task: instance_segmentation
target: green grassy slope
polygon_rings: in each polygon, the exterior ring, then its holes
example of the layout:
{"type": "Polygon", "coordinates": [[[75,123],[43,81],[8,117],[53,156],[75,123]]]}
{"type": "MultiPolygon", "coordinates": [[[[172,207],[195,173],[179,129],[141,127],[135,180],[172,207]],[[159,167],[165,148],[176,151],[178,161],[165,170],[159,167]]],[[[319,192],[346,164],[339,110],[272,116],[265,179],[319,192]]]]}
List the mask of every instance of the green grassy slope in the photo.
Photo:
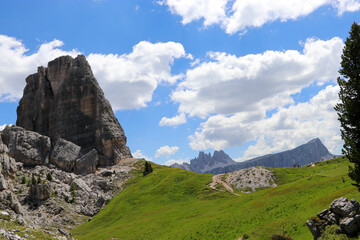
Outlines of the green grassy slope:
{"type": "Polygon", "coordinates": [[[93,220],[78,227],[72,232],[76,239],[236,239],[246,234],[252,239],[269,239],[273,234],[285,232],[294,239],[313,239],[305,224],[305,221],[325,208],[328,208],[331,201],[338,197],[343,196],[360,200],[360,193],[352,186],[347,174],[349,164],[347,160],[339,159],[320,163],[314,167],[273,169],[278,179],[279,186],[275,188],[264,189],[250,194],[243,194],[239,197],[226,192],[221,192],[210,189],[207,185],[211,180],[212,175],[206,174],[204,175],[178,169],[156,166],[153,173],[143,177],[139,174],[122,193],[115,197],[93,220]]]}

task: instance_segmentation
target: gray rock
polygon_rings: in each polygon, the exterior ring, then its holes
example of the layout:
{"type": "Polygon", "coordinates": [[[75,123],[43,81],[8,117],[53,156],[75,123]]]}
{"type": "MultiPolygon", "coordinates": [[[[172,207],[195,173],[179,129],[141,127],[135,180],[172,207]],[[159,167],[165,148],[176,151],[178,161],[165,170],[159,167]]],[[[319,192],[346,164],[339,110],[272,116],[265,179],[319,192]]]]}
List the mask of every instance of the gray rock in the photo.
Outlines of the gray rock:
{"type": "Polygon", "coordinates": [[[325,225],[320,222],[319,222],[314,219],[311,219],[306,222],[306,224],[307,226],[311,232],[314,238],[315,239],[319,238],[324,230],[325,230],[325,225]]]}
{"type": "Polygon", "coordinates": [[[8,208],[12,209],[15,213],[22,214],[24,213],[24,211],[15,194],[12,192],[8,190],[3,190],[5,191],[0,192],[0,209],[8,209],[8,208]]]}
{"type": "Polygon", "coordinates": [[[347,217],[350,215],[354,214],[358,211],[359,207],[359,204],[351,201],[344,197],[340,197],[332,202],[330,206],[330,210],[335,213],[339,214],[342,217],[347,217]]]}
{"type": "Polygon", "coordinates": [[[34,131],[50,137],[54,141],[59,138],[63,138],[74,143],[82,148],[83,154],[95,148],[101,157],[99,160],[99,164],[104,166],[117,164],[121,158],[131,157],[130,151],[126,144],[126,137],[123,130],[113,112],[110,105],[93,74],[89,65],[84,56],[79,55],[74,59],[69,56],[62,56],[48,63],[47,68],[39,67],[38,72],[27,77],[23,96],[19,103],[17,111],[17,120],[16,125],[21,126],[28,130],[34,131]]]}
{"type": "Polygon", "coordinates": [[[76,174],[85,175],[91,173],[95,173],[96,171],[96,166],[98,165],[99,161],[97,150],[93,149],[80,158],[81,159],[76,160],[75,168],[75,172],[76,174]]]}
{"type": "Polygon", "coordinates": [[[50,183],[48,182],[44,184],[39,184],[31,185],[29,191],[29,199],[38,201],[36,200],[42,201],[47,199],[50,198],[51,195],[53,191],[53,188],[52,188],[50,183]]]}
{"type": "Polygon", "coordinates": [[[358,234],[357,233],[359,229],[355,219],[353,218],[343,218],[345,219],[341,220],[340,225],[341,230],[349,236],[353,236],[358,234]]]}
{"type": "Polygon", "coordinates": [[[56,144],[51,154],[50,161],[50,163],[65,171],[66,171],[70,172],[74,170],[75,166],[76,159],[78,158],[81,148],[81,147],[73,143],[60,138],[56,143],[56,144]]]}
{"type": "Polygon", "coordinates": [[[326,209],[324,210],[318,214],[317,215],[320,219],[324,219],[324,218],[327,214],[329,211],[330,210],[326,209]]]}
{"type": "Polygon", "coordinates": [[[112,176],[113,172],[113,171],[105,169],[106,170],[101,171],[100,174],[104,177],[108,177],[112,176]]]}
{"type": "Polygon", "coordinates": [[[2,137],[4,144],[6,144],[9,150],[9,155],[13,158],[18,162],[22,162],[26,166],[32,167],[38,165],[44,165],[48,163],[48,159],[51,146],[49,138],[41,135],[35,132],[28,131],[20,127],[12,126],[11,127],[7,126],[2,133],[2,137]]]}
{"type": "Polygon", "coordinates": [[[8,189],[8,184],[3,175],[0,173],[0,191],[7,189],[8,189]]]}
{"type": "Polygon", "coordinates": [[[91,192],[91,188],[83,181],[85,180],[83,180],[79,178],[80,179],[74,179],[72,183],[73,184],[75,185],[75,189],[77,190],[81,190],[87,192],[91,192]]]}

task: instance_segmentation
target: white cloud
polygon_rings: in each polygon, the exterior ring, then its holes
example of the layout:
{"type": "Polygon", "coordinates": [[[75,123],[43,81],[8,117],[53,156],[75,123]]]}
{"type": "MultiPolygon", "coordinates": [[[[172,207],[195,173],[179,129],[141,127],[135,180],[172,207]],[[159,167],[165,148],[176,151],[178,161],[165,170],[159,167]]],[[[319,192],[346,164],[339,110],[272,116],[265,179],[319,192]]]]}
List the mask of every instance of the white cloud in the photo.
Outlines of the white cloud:
{"type": "Polygon", "coordinates": [[[160,147],[156,152],[155,157],[156,158],[158,158],[162,156],[166,156],[167,158],[176,153],[179,149],[180,148],[176,146],[172,147],[169,147],[168,145],[160,147]]]}
{"type": "Polygon", "coordinates": [[[172,159],[167,161],[163,164],[167,166],[171,166],[171,165],[176,163],[179,164],[185,163],[189,163],[189,159],[184,159],[186,160],[180,159],[172,159]]]}
{"type": "Polygon", "coordinates": [[[179,103],[179,112],[193,116],[201,117],[205,119],[198,129],[190,137],[190,147],[195,150],[204,150],[210,148],[218,150],[226,148],[239,146],[250,141],[256,141],[255,145],[249,147],[241,159],[248,159],[253,157],[288,149],[304,143],[318,136],[333,153],[339,153],[341,141],[337,116],[333,108],[338,100],[338,86],[328,86],[309,101],[295,105],[291,95],[300,92],[303,88],[315,83],[320,85],[329,82],[334,82],[338,75],[343,45],[342,39],[334,38],[327,41],[308,39],[304,44],[302,52],[291,50],[281,52],[269,51],[260,54],[238,57],[224,53],[210,53],[210,61],[201,63],[196,67],[187,71],[186,76],[172,95],[172,100],[179,103]],[[276,112],[270,117],[266,118],[266,112],[276,112]]]}
{"type": "Polygon", "coordinates": [[[197,1],[191,0],[168,0],[164,1],[157,1],[161,5],[165,4],[168,5],[170,10],[172,14],[176,14],[182,16],[182,23],[185,24],[204,18],[204,25],[207,26],[218,23],[224,20],[226,16],[225,11],[226,5],[228,0],[195,0],[197,1]]]}
{"type": "Polygon", "coordinates": [[[294,103],[290,95],[301,91],[301,89],[316,81],[321,83],[336,79],[338,69],[343,46],[343,41],[336,37],[327,41],[307,39],[302,52],[291,50],[282,52],[276,51],[267,51],[261,54],[251,55],[240,57],[224,53],[209,53],[210,61],[204,62],[186,72],[185,78],[171,95],[172,100],[180,104],[179,113],[186,113],[190,115],[205,118],[212,114],[229,115],[242,112],[241,117],[243,121],[252,121],[265,117],[266,111],[289,104],[294,103]]]}
{"type": "Polygon", "coordinates": [[[63,46],[63,42],[56,39],[48,43],[42,43],[36,53],[30,54],[25,54],[29,51],[22,42],[14,38],[4,35],[0,35],[0,86],[1,84],[0,93],[0,101],[15,101],[21,97],[25,86],[25,78],[32,73],[36,72],[38,66],[47,66],[47,63],[57,57],[64,55],[70,55],[74,57],[81,53],[75,49],[68,51],[64,51],[58,48],[63,46]]]}
{"type": "MultiPolygon", "coordinates": [[[[98,81],[104,92],[106,97],[110,102],[114,110],[128,109],[145,107],[152,99],[152,95],[157,86],[162,83],[174,84],[183,75],[171,75],[171,66],[176,58],[187,57],[183,46],[179,43],[172,42],[160,43],[153,43],[142,41],[133,47],[132,53],[122,55],[112,54],[105,55],[101,54],[90,54],[87,58],[98,81]]],[[[41,44],[37,52],[29,55],[25,46],[21,41],[4,35],[0,35],[0,101],[15,101],[21,97],[25,84],[25,78],[29,75],[36,72],[38,66],[47,66],[47,63],[57,57],[64,55],[68,55],[75,57],[80,53],[76,49],[69,51],[64,51],[58,48],[63,46],[63,42],[59,40],[53,40],[52,42],[41,44]]]]}
{"type": "Polygon", "coordinates": [[[150,161],[152,161],[152,158],[147,156],[143,154],[141,150],[136,150],[136,152],[131,154],[133,155],[132,156],[135,158],[144,159],[150,161]]]}
{"type": "Polygon", "coordinates": [[[199,0],[195,1],[191,0],[166,0],[158,2],[161,5],[167,4],[172,14],[178,15],[182,17],[182,23],[185,24],[202,19],[204,20],[204,27],[214,24],[219,24],[228,34],[233,34],[240,31],[245,32],[248,27],[260,27],[267,23],[279,20],[282,21],[295,20],[299,18],[310,14],[320,7],[329,5],[338,10],[338,14],[341,15],[345,12],[352,12],[360,10],[360,2],[357,0],[305,0],[301,1],[297,0],[280,0],[276,1],[268,0],[199,0]]]}
{"type": "Polygon", "coordinates": [[[178,126],[178,125],[186,123],[186,118],[184,113],[180,113],[180,114],[171,118],[164,117],[160,120],[159,125],[162,126],[178,126]]]}
{"type": "Polygon", "coordinates": [[[330,150],[335,153],[339,153],[342,143],[340,135],[340,125],[337,119],[337,115],[333,108],[338,101],[339,86],[328,86],[307,102],[280,108],[278,112],[274,114],[269,118],[264,118],[254,121],[244,121],[244,113],[238,113],[230,117],[218,115],[210,118],[202,124],[200,129],[191,136],[191,141],[190,146],[194,149],[204,149],[208,148],[221,149],[228,147],[238,146],[248,141],[256,141],[256,144],[248,148],[240,160],[244,160],[267,154],[286,150],[295,147],[308,141],[314,138],[319,137],[330,150]]]}
{"type": "Polygon", "coordinates": [[[173,85],[182,75],[171,75],[171,66],[176,58],[186,57],[185,51],[183,47],[180,43],[171,42],[154,44],[146,41],[142,41],[133,47],[132,53],[122,55],[112,54],[105,55],[101,54],[90,54],[87,58],[93,70],[95,76],[98,80],[105,93],[112,105],[113,109],[117,110],[137,108],[145,107],[152,99],[152,95],[154,91],[160,83],[165,82],[173,85]]]}
{"type": "Polygon", "coordinates": [[[338,9],[338,13],[340,16],[346,12],[355,12],[360,10],[360,2],[357,0],[334,0],[333,2],[333,6],[338,9]]]}

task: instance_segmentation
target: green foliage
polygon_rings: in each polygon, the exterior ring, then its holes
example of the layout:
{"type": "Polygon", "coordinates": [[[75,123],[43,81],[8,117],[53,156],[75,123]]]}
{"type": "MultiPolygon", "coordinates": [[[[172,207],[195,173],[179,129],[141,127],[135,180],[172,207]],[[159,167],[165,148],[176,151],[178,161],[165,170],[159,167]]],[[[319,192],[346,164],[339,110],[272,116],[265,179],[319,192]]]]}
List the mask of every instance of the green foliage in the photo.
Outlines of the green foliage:
{"type": "Polygon", "coordinates": [[[266,189],[247,194],[243,194],[239,197],[224,191],[216,191],[207,186],[211,182],[212,174],[199,174],[179,169],[154,165],[153,173],[146,177],[142,177],[142,171],[128,183],[126,189],[114,198],[110,202],[99,214],[95,215],[91,221],[81,225],[72,231],[75,239],[125,239],[129,240],[136,239],[217,239],[232,240],[247,235],[249,239],[270,239],[275,233],[283,233],[295,239],[309,239],[313,238],[305,223],[310,217],[327,208],[333,200],[341,196],[360,200],[360,194],[355,187],[351,185],[347,173],[349,163],[348,159],[339,159],[322,162],[313,167],[273,169],[278,179],[278,187],[266,189]],[[346,181],[342,182],[342,176],[346,181]]]}
{"type": "Polygon", "coordinates": [[[149,161],[145,161],[145,170],[143,172],[143,176],[145,176],[152,172],[153,172],[153,170],[150,162],[149,161]]]}
{"type": "Polygon", "coordinates": [[[51,174],[49,171],[49,174],[48,172],[46,176],[48,181],[52,181],[53,179],[51,174]]]}
{"type": "Polygon", "coordinates": [[[40,176],[39,174],[37,181],[37,182],[39,185],[42,181],[40,176]]]}
{"type": "Polygon", "coordinates": [[[292,239],[291,237],[280,234],[274,234],[273,236],[272,234],[271,240],[292,240],[292,239]]]}
{"type": "Polygon", "coordinates": [[[37,181],[34,174],[32,174],[31,184],[32,183],[34,185],[38,184],[37,183],[37,181]]]}
{"type": "Polygon", "coordinates": [[[21,180],[21,184],[26,184],[27,178],[26,180],[26,176],[22,176],[21,180]]]}
{"type": "Polygon", "coordinates": [[[72,196],[72,199],[68,202],[72,203],[76,203],[76,196],[77,196],[75,183],[72,183],[70,187],[70,191],[72,196]]]}
{"type": "Polygon", "coordinates": [[[344,234],[337,234],[336,231],[338,227],[338,225],[330,225],[332,226],[327,226],[325,230],[322,234],[320,238],[317,240],[348,240],[347,236],[344,234]]]}
{"type": "Polygon", "coordinates": [[[341,76],[337,80],[340,87],[339,97],[341,102],[334,107],[338,114],[338,118],[341,124],[341,135],[344,142],[342,153],[355,165],[349,168],[349,175],[360,191],[360,110],[360,26],[354,22],[349,33],[350,35],[347,39],[343,51],[341,65],[339,72],[341,76]]]}

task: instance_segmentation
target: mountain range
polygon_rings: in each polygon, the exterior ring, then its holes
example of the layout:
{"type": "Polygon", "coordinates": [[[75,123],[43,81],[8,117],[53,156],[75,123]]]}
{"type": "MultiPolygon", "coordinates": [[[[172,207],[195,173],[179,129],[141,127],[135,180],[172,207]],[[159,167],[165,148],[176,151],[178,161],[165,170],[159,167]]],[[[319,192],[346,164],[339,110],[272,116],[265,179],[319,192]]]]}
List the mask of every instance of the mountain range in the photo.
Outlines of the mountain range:
{"type": "Polygon", "coordinates": [[[278,153],[266,155],[241,162],[237,162],[233,160],[223,151],[215,151],[213,155],[200,152],[198,157],[190,160],[190,163],[174,164],[170,166],[199,173],[205,173],[220,174],[220,173],[236,171],[242,169],[257,166],[262,166],[276,168],[285,167],[302,166],[324,160],[330,159],[336,157],[336,155],[331,154],[318,137],[308,142],[293,149],[278,153]]]}

